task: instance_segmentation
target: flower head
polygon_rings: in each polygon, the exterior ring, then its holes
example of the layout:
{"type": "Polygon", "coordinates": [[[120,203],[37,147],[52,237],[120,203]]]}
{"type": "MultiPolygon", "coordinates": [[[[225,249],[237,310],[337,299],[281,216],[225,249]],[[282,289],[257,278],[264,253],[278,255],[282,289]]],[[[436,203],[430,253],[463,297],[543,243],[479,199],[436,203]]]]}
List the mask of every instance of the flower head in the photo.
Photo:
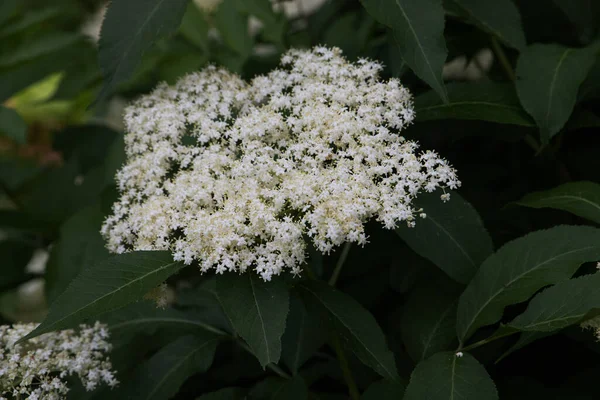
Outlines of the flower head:
{"type": "Polygon", "coordinates": [[[71,375],[77,375],[87,390],[93,390],[103,383],[114,387],[117,383],[111,364],[104,355],[111,350],[111,345],[107,342],[108,332],[105,326],[97,322],[93,327],[82,325],[79,331],[69,330],[49,333],[33,338],[22,344],[14,344],[21,338],[33,330],[37,324],[16,324],[12,326],[0,325],[0,398],[4,395],[31,400],[41,399],[56,400],[65,398],[68,388],[64,379],[71,375]]]}
{"type": "Polygon", "coordinates": [[[306,236],[321,251],[326,253],[345,242],[366,243],[365,223],[374,218],[390,230],[403,220],[411,226],[421,211],[413,208],[411,202],[422,191],[432,192],[438,187],[454,189],[460,185],[453,168],[432,151],[419,152],[417,142],[405,140],[399,133],[414,120],[411,94],[395,79],[381,81],[378,75],[382,65],[364,59],[352,64],[343,58],[339,49],[318,47],[310,51],[292,50],[283,56],[280,68],[247,83],[229,72],[212,66],[182,78],[172,87],[163,84],[131,105],[125,112],[127,162],[117,175],[122,198],[113,207],[114,214],[106,220],[102,231],[112,251],[149,250],[171,250],[175,258],[189,264],[197,260],[202,271],[213,269],[217,272],[256,270],[266,281],[285,270],[298,273],[305,258],[306,236]]]}

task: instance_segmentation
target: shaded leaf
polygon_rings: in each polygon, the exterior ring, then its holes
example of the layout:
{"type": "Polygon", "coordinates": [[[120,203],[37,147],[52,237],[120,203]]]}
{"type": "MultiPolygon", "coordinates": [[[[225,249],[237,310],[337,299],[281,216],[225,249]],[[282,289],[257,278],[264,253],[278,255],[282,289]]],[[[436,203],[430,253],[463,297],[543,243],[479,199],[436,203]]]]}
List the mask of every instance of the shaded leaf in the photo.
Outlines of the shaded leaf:
{"type": "Polygon", "coordinates": [[[308,389],[304,381],[299,375],[290,380],[272,377],[265,380],[256,385],[250,392],[248,396],[249,400],[308,400],[308,389]]]}
{"type": "Polygon", "coordinates": [[[75,214],[61,226],[58,239],[52,247],[46,270],[46,296],[50,304],[65,290],[73,279],[80,273],[83,268],[89,267],[99,261],[107,258],[111,255],[105,247],[105,243],[100,233],[100,228],[105,217],[99,203],[85,208],[75,214]]]}
{"type": "Polygon", "coordinates": [[[495,323],[501,318],[504,308],[508,305],[525,301],[538,290],[545,286],[568,280],[583,262],[600,260],[600,229],[582,226],[558,226],[553,228],[534,232],[506,244],[486,260],[460,297],[457,314],[457,333],[460,341],[465,342],[477,328],[495,323]]]}
{"type": "Polygon", "coordinates": [[[369,386],[365,392],[361,395],[361,400],[395,400],[402,399],[404,395],[406,387],[402,384],[395,382],[390,382],[384,380],[373,383],[369,386]]]}
{"type": "Polygon", "coordinates": [[[196,334],[179,338],[166,346],[137,368],[133,376],[122,383],[117,393],[114,394],[115,398],[119,398],[135,400],[159,400],[168,399],[176,395],[180,387],[188,378],[197,373],[204,372],[209,368],[212,363],[219,337],[206,333],[194,333],[196,334]]]}
{"type": "Polygon", "coordinates": [[[404,62],[414,71],[416,75],[432,87],[445,102],[449,101],[442,79],[442,69],[447,56],[447,50],[444,38],[444,12],[441,0],[360,0],[366,9],[376,20],[392,29],[394,41],[404,62]]]}
{"type": "Polygon", "coordinates": [[[162,283],[170,276],[182,268],[183,264],[173,261],[169,253],[161,251],[138,251],[113,256],[94,265],[83,269],[51,306],[48,315],[38,327],[20,340],[25,340],[52,331],[71,328],[89,319],[96,318],[101,314],[121,308],[126,305],[141,299],[145,294],[162,283]]]}
{"type": "Polygon", "coordinates": [[[281,353],[281,338],[284,332],[289,308],[289,292],[282,277],[275,277],[269,282],[264,282],[253,270],[243,274],[229,273],[218,276],[216,280],[216,289],[219,300],[226,314],[229,318],[236,332],[245,340],[264,368],[269,363],[278,363],[281,353]]]}
{"type": "Polygon", "coordinates": [[[253,40],[248,31],[248,16],[240,11],[237,5],[237,0],[223,0],[219,5],[217,11],[214,16],[214,22],[225,43],[230,49],[234,51],[244,59],[250,56],[253,45],[253,40]]]}
{"type": "Polygon", "coordinates": [[[44,55],[51,54],[70,46],[80,39],[79,35],[64,33],[56,33],[52,34],[44,35],[37,40],[20,47],[16,49],[8,55],[0,57],[0,68],[8,67],[35,59],[44,55]]]}
{"type": "Polygon", "coordinates": [[[523,331],[544,332],[556,331],[571,325],[579,323],[592,312],[600,309],[600,273],[595,273],[559,283],[538,294],[532,299],[524,312],[506,325],[509,327],[523,331]]]}
{"type": "Polygon", "coordinates": [[[240,388],[224,388],[219,390],[212,392],[204,394],[196,399],[197,400],[245,400],[245,391],[240,388]]]}
{"type": "Polygon", "coordinates": [[[572,112],[576,102],[579,87],[586,77],[594,62],[598,50],[597,45],[579,49],[565,47],[553,44],[536,44],[526,48],[521,54],[517,62],[516,73],[518,78],[516,84],[518,96],[524,108],[535,120],[540,130],[542,142],[547,143],[564,126],[572,112]]]}
{"type": "Polygon", "coordinates": [[[352,298],[322,282],[316,281],[302,282],[297,288],[308,303],[325,312],[336,331],[342,337],[342,341],[362,362],[370,367],[382,376],[396,382],[398,378],[394,357],[387,345],[383,332],[372,315],[352,298]]]}
{"type": "Polygon", "coordinates": [[[430,358],[419,363],[411,375],[410,381],[403,400],[451,400],[455,399],[468,400],[490,400],[499,399],[494,383],[482,365],[468,353],[464,353],[462,357],[458,357],[452,352],[437,353],[430,358]]]}
{"type": "Polygon", "coordinates": [[[535,126],[535,122],[527,114],[520,104],[513,85],[490,82],[483,82],[479,83],[452,83],[447,85],[449,99],[447,103],[442,102],[434,92],[427,92],[415,97],[415,110],[419,121],[447,119],[477,120],[530,127],[535,126]]]}
{"type": "Polygon", "coordinates": [[[189,41],[201,49],[205,52],[208,52],[209,48],[209,43],[208,34],[210,26],[206,20],[204,15],[194,2],[190,2],[188,5],[183,17],[180,28],[181,34],[189,41]]]}
{"type": "Polygon", "coordinates": [[[14,110],[6,107],[0,106],[0,135],[3,135],[21,144],[25,144],[26,141],[27,125],[18,113],[14,110]]]}
{"type": "Polygon", "coordinates": [[[0,241],[0,258],[1,262],[0,273],[0,291],[9,289],[25,281],[30,277],[25,268],[32,257],[35,249],[30,245],[18,240],[7,239],[0,241]]]}
{"type": "Polygon", "coordinates": [[[516,204],[534,208],[552,208],[566,211],[581,217],[600,224],[600,185],[592,182],[583,181],[567,183],[546,191],[536,192],[527,195],[517,202],[516,204]]]}
{"type": "Polygon", "coordinates": [[[99,99],[103,99],[110,95],[116,86],[130,78],[141,60],[143,53],[151,47],[161,37],[174,33],[179,26],[189,0],[112,0],[103,22],[99,44],[99,63],[104,75],[105,81],[102,89],[99,95],[99,99]]]}
{"type": "Polygon", "coordinates": [[[495,36],[510,47],[520,50],[526,46],[525,35],[522,28],[521,19],[519,12],[512,0],[451,0],[462,12],[467,19],[483,30],[495,36]]]}
{"type": "Polygon", "coordinates": [[[492,241],[475,209],[465,200],[456,193],[452,193],[450,201],[444,204],[440,199],[438,193],[423,193],[416,199],[415,204],[417,208],[422,208],[428,217],[416,221],[416,226],[412,228],[403,225],[396,229],[399,236],[416,252],[423,257],[431,261],[457,282],[466,283],[471,279],[483,261],[493,250],[492,241]]]}
{"type": "Polygon", "coordinates": [[[327,334],[323,327],[319,322],[319,316],[307,309],[297,296],[292,296],[290,303],[290,311],[287,320],[287,324],[285,332],[282,338],[282,360],[294,375],[296,375],[301,366],[314,354],[314,352],[326,342],[327,334]]]}
{"type": "Polygon", "coordinates": [[[419,362],[438,352],[446,350],[456,339],[456,312],[458,296],[447,293],[439,288],[429,285],[420,285],[410,294],[403,308],[403,312],[400,322],[400,327],[402,338],[408,352],[414,361],[419,362]]]}

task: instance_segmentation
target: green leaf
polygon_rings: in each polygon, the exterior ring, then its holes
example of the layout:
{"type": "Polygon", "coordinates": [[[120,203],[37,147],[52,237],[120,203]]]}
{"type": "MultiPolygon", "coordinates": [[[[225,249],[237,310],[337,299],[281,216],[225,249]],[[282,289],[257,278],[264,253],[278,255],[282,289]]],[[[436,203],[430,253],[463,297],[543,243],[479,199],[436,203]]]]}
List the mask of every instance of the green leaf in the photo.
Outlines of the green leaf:
{"type": "Polygon", "coordinates": [[[237,6],[240,11],[254,16],[260,20],[263,24],[262,29],[262,36],[269,41],[284,46],[284,37],[286,25],[286,20],[282,13],[276,13],[270,0],[237,0],[237,6]]]}
{"type": "Polygon", "coordinates": [[[281,338],[284,332],[289,308],[289,292],[282,277],[275,277],[269,282],[264,282],[253,270],[246,273],[240,274],[231,272],[218,276],[216,288],[219,301],[237,333],[245,340],[263,367],[270,363],[278,363],[281,353],[281,338]]]}
{"type": "Polygon", "coordinates": [[[308,400],[308,389],[304,381],[300,376],[297,376],[290,380],[274,377],[268,378],[256,385],[249,394],[248,398],[251,400],[308,400]]]}
{"type": "Polygon", "coordinates": [[[27,125],[21,117],[15,110],[1,106],[0,107],[0,135],[3,135],[21,144],[25,144],[26,142],[27,125]]]}
{"type": "Polygon", "coordinates": [[[486,260],[460,297],[457,314],[457,332],[459,340],[464,343],[477,328],[495,323],[501,318],[504,309],[507,305],[519,303],[526,300],[542,287],[569,279],[583,262],[600,260],[600,229],[582,226],[558,226],[553,228],[534,232],[506,244],[486,260]]]}
{"type": "Polygon", "coordinates": [[[456,313],[458,296],[448,293],[433,285],[419,285],[409,296],[403,308],[403,312],[400,322],[401,335],[407,351],[413,360],[419,362],[438,352],[446,350],[456,340],[456,313]]]}
{"type": "Polygon", "coordinates": [[[411,375],[410,381],[403,400],[452,400],[456,399],[467,400],[491,400],[498,399],[498,394],[492,380],[482,365],[468,353],[464,353],[462,357],[458,357],[452,352],[437,353],[430,358],[419,363],[411,375]]]}
{"type": "Polygon", "coordinates": [[[533,298],[524,312],[507,324],[508,327],[528,332],[549,332],[556,331],[581,322],[592,312],[600,309],[600,273],[596,273],[559,283],[541,292],[533,298]]]}
{"type": "Polygon", "coordinates": [[[566,211],[581,217],[600,224],[600,185],[596,183],[585,181],[567,183],[546,191],[530,193],[515,203],[520,205],[535,208],[552,208],[566,211]]]}
{"type": "Polygon", "coordinates": [[[383,380],[374,383],[369,386],[365,392],[361,395],[361,400],[398,400],[403,398],[406,389],[405,385],[395,382],[390,382],[383,380]]]}
{"type": "Polygon", "coordinates": [[[569,48],[553,44],[536,44],[526,48],[521,54],[517,62],[516,73],[518,78],[516,84],[518,96],[524,108],[535,120],[540,130],[542,142],[547,143],[564,126],[572,112],[575,105],[579,88],[593,65],[598,49],[596,44],[581,49],[569,48]]]}
{"type": "Polygon", "coordinates": [[[290,303],[290,311],[288,316],[286,329],[282,339],[282,360],[295,376],[301,367],[314,353],[319,348],[325,343],[327,337],[326,332],[319,322],[319,316],[306,308],[297,296],[292,296],[290,303]]]}
{"type": "Polygon", "coordinates": [[[30,245],[19,240],[5,239],[0,242],[0,258],[1,262],[0,273],[0,292],[9,289],[27,280],[31,276],[26,272],[25,268],[32,257],[35,249],[30,245]]]}
{"type": "Polygon", "coordinates": [[[523,49],[526,45],[525,35],[522,28],[521,19],[518,9],[511,0],[451,0],[458,8],[466,18],[481,29],[495,36],[508,46],[519,50],[523,49]]]}
{"type": "Polygon", "coordinates": [[[121,83],[130,78],[141,60],[143,53],[149,49],[160,38],[175,32],[179,26],[189,0],[113,0],[109,7],[103,22],[99,44],[99,63],[104,75],[105,81],[98,99],[104,99],[121,83]]]}
{"type": "Polygon", "coordinates": [[[0,68],[4,68],[35,59],[42,56],[56,52],[70,46],[80,40],[80,36],[66,33],[56,33],[52,34],[44,35],[35,41],[30,42],[16,49],[8,55],[0,58],[0,68]]]}
{"type": "Polygon", "coordinates": [[[253,40],[248,31],[248,16],[240,11],[237,6],[237,0],[223,0],[219,5],[217,11],[214,16],[214,23],[226,45],[244,59],[244,60],[250,56],[253,46],[253,40]]]}
{"type": "Polygon", "coordinates": [[[60,227],[59,238],[52,246],[46,272],[46,294],[49,305],[66,289],[71,281],[79,274],[82,269],[90,266],[101,260],[108,258],[110,254],[106,249],[104,240],[100,234],[100,229],[105,216],[99,203],[80,210],[70,218],[60,227]]]}
{"type": "Polygon", "coordinates": [[[403,225],[396,229],[399,236],[418,254],[431,261],[453,279],[462,283],[468,283],[486,257],[493,252],[493,244],[476,210],[465,200],[456,193],[452,193],[450,200],[446,204],[440,200],[439,193],[424,193],[419,195],[415,202],[417,209],[422,207],[427,217],[416,221],[416,226],[412,228],[403,225]]]}
{"type": "Polygon", "coordinates": [[[243,389],[239,388],[224,388],[219,390],[212,392],[204,394],[195,400],[243,400],[246,398],[243,389]]]}
{"type": "Polygon", "coordinates": [[[183,17],[180,28],[181,35],[187,39],[187,40],[201,49],[205,52],[209,52],[209,44],[208,33],[210,27],[206,20],[204,15],[194,2],[190,2],[188,5],[183,17]]]}
{"type": "Polygon", "coordinates": [[[209,368],[213,360],[219,337],[207,333],[197,334],[181,337],[164,347],[144,363],[137,368],[133,376],[122,383],[117,393],[110,395],[119,398],[134,400],[161,400],[168,399],[176,395],[180,387],[188,378],[197,373],[204,372],[209,368]]]}
{"type": "Polygon", "coordinates": [[[181,269],[183,264],[173,261],[169,253],[161,251],[138,251],[113,256],[94,265],[83,269],[81,272],[51,306],[48,315],[36,329],[20,340],[22,341],[49,332],[73,327],[80,323],[89,319],[96,318],[101,314],[121,308],[140,299],[152,289],[164,282],[167,278],[181,269]]]}
{"type": "Polygon", "coordinates": [[[314,307],[325,312],[329,321],[337,332],[342,338],[342,342],[353,351],[360,360],[382,376],[392,381],[397,381],[398,377],[394,357],[387,345],[385,337],[381,329],[372,315],[351,297],[340,292],[325,283],[318,281],[301,282],[297,287],[305,300],[314,307]]]}
{"type": "Polygon", "coordinates": [[[490,82],[483,82],[479,83],[451,83],[447,85],[449,103],[443,103],[435,93],[430,91],[415,97],[415,111],[420,121],[447,119],[472,120],[481,120],[491,122],[531,127],[535,126],[535,123],[525,111],[520,104],[513,85],[490,82]]]}
{"type": "Polygon", "coordinates": [[[445,103],[449,100],[442,79],[442,71],[447,55],[447,50],[444,38],[444,12],[441,0],[361,0],[362,4],[371,15],[381,23],[391,28],[394,32],[393,37],[402,58],[417,75],[434,89],[445,103]]]}

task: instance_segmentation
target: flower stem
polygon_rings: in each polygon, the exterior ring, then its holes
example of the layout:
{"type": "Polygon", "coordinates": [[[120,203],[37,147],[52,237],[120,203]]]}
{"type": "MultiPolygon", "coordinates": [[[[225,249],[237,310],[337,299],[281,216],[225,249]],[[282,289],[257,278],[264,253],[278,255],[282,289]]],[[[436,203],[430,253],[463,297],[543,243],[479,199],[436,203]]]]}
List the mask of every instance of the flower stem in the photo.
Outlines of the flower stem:
{"type": "Polygon", "coordinates": [[[346,357],[338,335],[335,331],[332,336],[331,342],[330,342],[337,356],[344,379],[348,388],[349,394],[352,400],[360,400],[360,394],[357,386],[354,380],[346,357]]]}
{"type": "Polygon", "coordinates": [[[351,247],[351,242],[346,242],[343,248],[337,263],[333,272],[328,282],[329,286],[335,286],[348,255],[349,251],[351,247]]]}

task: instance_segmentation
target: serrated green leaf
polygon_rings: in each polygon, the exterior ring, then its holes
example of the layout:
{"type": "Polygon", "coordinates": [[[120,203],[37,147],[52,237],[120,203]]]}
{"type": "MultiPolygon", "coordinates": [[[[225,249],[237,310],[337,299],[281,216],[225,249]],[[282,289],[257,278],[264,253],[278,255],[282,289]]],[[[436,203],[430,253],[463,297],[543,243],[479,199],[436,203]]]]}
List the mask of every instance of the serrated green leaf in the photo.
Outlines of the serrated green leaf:
{"type": "Polygon", "coordinates": [[[570,182],[546,191],[536,192],[527,195],[515,203],[520,205],[535,208],[552,208],[566,211],[581,217],[600,224],[600,185],[592,182],[583,181],[581,182],[570,182]]]}
{"type": "Polygon", "coordinates": [[[286,330],[282,338],[282,360],[294,375],[296,375],[301,366],[314,354],[314,352],[326,342],[327,333],[319,323],[319,316],[309,310],[305,307],[297,296],[292,296],[290,303],[290,311],[287,320],[286,330]]]}
{"type": "Polygon", "coordinates": [[[244,339],[260,362],[263,367],[270,363],[278,363],[281,353],[281,338],[285,330],[287,316],[289,309],[289,292],[282,277],[275,277],[269,282],[264,282],[253,270],[243,274],[227,273],[216,277],[216,289],[219,301],[237,333],[244,339]]]}
{"type": "Polygon", "coordinates": [[[500,319],[506,306],[524,301],[542,287],[569,279],[583,262],[600,260],[600,229],[583,226],[558,226],[553,228],[534,232],[506,244],[484,262],[459,299],[457,315],[457,332],[459,340],[464,343],[477,328],[495,323],[500,319]]]}
{"type": "Polygon", "coordinates": [[[456,340],[456,314],[458,295],[447,293],[439,288],[432,285],[420,285],[411,292],[404,306],[400,324],[400,331],[407,351],[413,360],[419,362],[438,352],[447,350],[450,345],[456,340]]]}
{"type": "Polygon", "coordinates": [[[205,372],[212,363],[219,338],[220,337],[206,333],[194,333],[196,334],[182,337],[164,347],[148,360],[137,368],[133,376],[126,381],[121,383],[117,393],[111,394],[117,398],[136,400],[163,400],[168,399],[176,395],[180,387],[188,378],[197,373],[205,372]]]}
{"type": "Polygon", "coordinates": [[[336,331],[341,337],[344,344],[365,364],[382,376],[392,381],[397,381],[398,377],[394,357],[387,345],[385,337],[381,329],[372,315],[351,297],[320,281],[301,282],[297,287],[305,300],[316,308],[325,312],[336,331]]]}
{"type": "Polygon", "coordinates": [[[361,395],[361,400],[398,400],[403,398],[406,389],[405,385],[395,382],[390,382],[383,380],[374,383],[369,386],[365,392],[361,395]]]}
{"type": "Polygon", "coordinates": [[[447,50],[444,38],[444,12],[441,0],[360,0],[366,9],[376,20],[392,29],[394,41],[404,62],[406,62],[416,75],[432,87],[444,102],[449,101],[442,78],[442,71],[447,55],[447,50]]]}
{"type": "Polygon", "coordinates": [[[21,144],[25,144],[26,141],[27,125],[21,117],[15,110],[1,106],[0,107],[0,134],[9,138],[21,144]]]}
{"type": "Polygon", "coordinates": [[[513,85],[490,82],[483,82],[479,83],[452,83],[447,85],[449,103],[443,103],[435,93],[430,91],[415,97],[415,111],[420,121],[447,119],[474,120],[481,120],[491,122],[531,127],[535,126],[535,123],[525,111],[520,104],[513,85]]]}
{"type": "Polygon", "coordinates": [[[457,399],[466,400],[494,400],[499,398],[494,383],[482,365],[473,357],[466,352],[460,358],[452,352],[437,353],[430,358],[419,363],[411,375],[410,381],[403,400],[453,400],[457,399]]]}
{"type": "Polygon", "coordinates": [[[21,341],[52,331],[71,328],[84,321],[95,318],[104,313],[116,310],[140,299],[152,289],[156,287],[182,268],[183,264],[173,261],[171,256],[168,252],[160,251],[138,251],[113,256],[94,265],[83,269],[80,273],[50,307],[48,315],[36,329],[24,337],[21,341]]]}
{"type": "Polygon", "coordinates": [[[79,211],[71,217],[60,227],[59,238],[52,247],[46,270],[46,296],[49,304],[53,303],[56,298],[65,290],[73,279],[80,273],[83,268],[89,267],[99,261],[108,258],[111,254],[106,250],[104,240],[100,234],[100,229],[105,216],[98,202],[79,211]]]}
{"type": "Polygon", "coordinates": [[[451,0],[468,20],[483,30],[495,36],[508,46],[520,50],[526,46],[525,35],[522,28],[521,19],[518,9],[511,0],[451,0]]]}
{"type": "Polygon", "coordinates": [[[308,389],[304,381],[300,376],[297,376],[292,379],[286,379],[271,377],[257,384],[250,392],[248,396],[249,400],[308,400],[308,389]]]}
{"type": "Polygon", "coordinates": [[[555,44],[535,44],[523,50],[518,60],[516,69],[517,79],[516,85],[518,96],[524,108],[535,120],[540,130],[542,142],[547,143],[565,124],[569,118],[575,105],[579,88],[593,65],[598,51],[598,44],[579,49],[563,47],[555,44]]]}
{"type": "Polygon", "coordinates": [[[533,298],[524,312],[506,325],[509,327],[523,331],[546,332],[555,331],[580,322],[591,312],[600,309],[600,273],[585,276],[559,283],[538,294],[533,298]]]}
{"type": "Polygon", "coordinates": [[[104,75],[104,85],[98,97],[98,101],[107,97],[118,85],[131,77],[145,52],[159,39],[176,31],[179,26],[189,0],[112,0],[103,22],[99,44],[99,63],[104,75]]]}
{"type": "Polygon", "coordinates": [[[456,193],[452,193],[450,201],[443,203],[440,199],[438,192],[430,194],[426,193],[419,195],[415,202],[416,208],[422,208],[427,218],[416,220],[416,226],[412,228],[403,225],[396,229],[399,236],[416,252],[423,257],[431,261],[453,279],[462,283],[468,283],[486,257],[493,252],[493,244],[476,210],[465,200],[456,193]]]}

